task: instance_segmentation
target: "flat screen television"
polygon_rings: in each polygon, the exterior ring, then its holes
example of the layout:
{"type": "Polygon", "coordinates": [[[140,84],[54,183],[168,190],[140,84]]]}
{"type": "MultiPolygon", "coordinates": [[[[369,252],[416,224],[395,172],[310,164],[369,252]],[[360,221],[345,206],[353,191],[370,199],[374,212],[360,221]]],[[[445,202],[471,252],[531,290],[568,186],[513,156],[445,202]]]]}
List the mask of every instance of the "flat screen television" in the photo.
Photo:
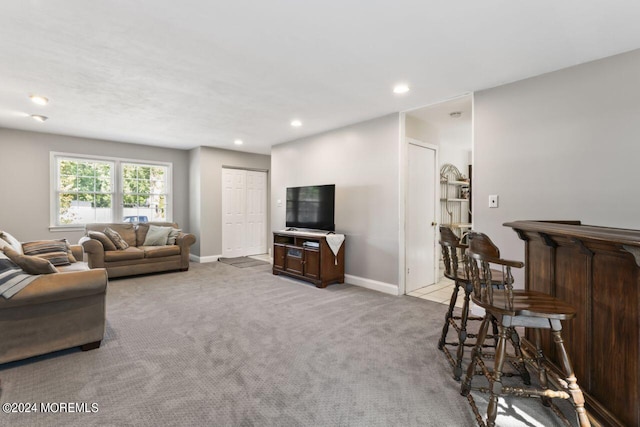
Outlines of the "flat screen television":
{"type": "Polygon", "coordinates": [[[322,185],[316,186],[295,187],[287,188],[286,199],[286,227],[312,229],[331,231],[335,231],[334,215],[335,201],[335,185],[322,185]]]}

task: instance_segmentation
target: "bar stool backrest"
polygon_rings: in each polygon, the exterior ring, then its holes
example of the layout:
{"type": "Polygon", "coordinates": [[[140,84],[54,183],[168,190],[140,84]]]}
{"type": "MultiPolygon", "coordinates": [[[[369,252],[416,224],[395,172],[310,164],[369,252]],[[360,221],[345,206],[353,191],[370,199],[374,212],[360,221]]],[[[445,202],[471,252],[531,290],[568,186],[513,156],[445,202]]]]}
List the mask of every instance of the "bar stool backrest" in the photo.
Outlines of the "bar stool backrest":
{"type": "Polygon", "coordinates": [[[517,261],[511,261],[500,258],[500,251],[486,234],[471,231],[468,235],[469,247],[467,254],[467,273],[471,280],[474,291],[473,301],[484,307],[492,306],[507,310],[513,310],[513,285],[514,279],[510,268],[522,268],[524,263],[517,261]],[[504,297],[498,299],[493,297],[496,292],[502,292],[504,297]],[[494,286],[485,286],[490,283],[494,286]]]}
{"type": "Polygon", "coordinates": [[[464,267],[466,254],[465,253],[468,246],[465,244],[461,243],[460,238],[455,234],[451,228],[444,226],[440,226],[440,242],[445,272],[444,271],[445,277],[455,281],[459,279],[459,274],[467,270],[464,267]]]}

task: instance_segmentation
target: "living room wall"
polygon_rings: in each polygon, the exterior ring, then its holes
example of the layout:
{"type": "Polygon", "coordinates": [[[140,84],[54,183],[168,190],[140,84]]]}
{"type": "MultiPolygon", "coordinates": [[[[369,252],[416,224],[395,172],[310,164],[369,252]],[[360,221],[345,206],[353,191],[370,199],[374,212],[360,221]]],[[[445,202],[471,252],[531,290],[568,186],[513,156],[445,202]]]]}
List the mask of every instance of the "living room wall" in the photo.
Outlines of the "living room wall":
{"type": "Polygon", "coordinates": [[[640,229],[640,201],[638,197],[640,142],[640,50],[611,57],[475,93],[474,227],[489,234],[501,248],[503,256],[524,260],[524,246],[511,229],[501,225],[506,221],[532,219],[557,219],[580,220],[587,224],[614,227],[640,229]],[[499,209],[488,209],[489,194],[499,194],[499,209]]]}
{"type": "MultiPolygon", "coordinates": [[[[208,147],[199,147],[189,151],[190,225],[199,238],[192,248],[192,254],[202,261],[212,261],[222,254],[222,213],[221,209],[222,199],[221,183],[222,179],[221,171],[223,167],[240,168],[269,171],[271,167],[271,157],[267,155],[254,154],[208,147]]],[[[267,213],[267,232],[269,221],[269,213],[267,213]]],[[[270,180],[270,172],[266,175],[270,180]]]]}
{"type": "Polygon", "coordinates": [[[50,221],[50,151],[132,159],[169,162],[173,163],[173,220],[186,230],[189,230],[188,211],[188,151],[133,144],[7,129],[0,128],[0,145],[2,178],[0,180],[0,197],[2,201],[0,212],[0,229],[6,230],[20,240],[25,241],[50,238],[66,238],[75,243],[84,233],[77,231],[49,231],[50,221]]]}
{"type": "Polygon", "coordinates": [[[346,257],[345,262],[347,281],[391,293],[397,292],[398,280],[399,208],[399,114],[389,115],[272,147],[271,163],[272,167],[271,190],[271,230],[281,230],[285,228],[286,187],[328,184],[336,184],[336,209],[335,214],[336,232],[346,234],[346,257]]]}

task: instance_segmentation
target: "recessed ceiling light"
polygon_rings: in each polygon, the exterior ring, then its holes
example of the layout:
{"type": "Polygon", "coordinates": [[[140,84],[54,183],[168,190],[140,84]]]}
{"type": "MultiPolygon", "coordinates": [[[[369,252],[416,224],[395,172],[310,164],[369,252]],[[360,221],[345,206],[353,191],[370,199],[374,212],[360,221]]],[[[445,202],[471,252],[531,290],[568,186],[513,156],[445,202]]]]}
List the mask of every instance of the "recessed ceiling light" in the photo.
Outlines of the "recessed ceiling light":
{"type": "Polygon", "coordinates": [[[393,92],[397,94],[402,94],[406,93],[410,90],[408,85],[404,84],[398,84],[393,88],[393,92]]]}
{"type": "Polygon", "coordinates": [[[243,143],[244,142],[240,139],[236,139],[235,141],[234,139],[234,144],[237,145],[242,145],[243,143]]]}
{"type": "Polygon", "coordinates": [[[47,105],[49,100],[46,97],[37,95],[30,95],[29,97],[32,101],[33,102],[39,105],[47,105]]]}
{"type": "Polygon", "coordinates": [[[31,115],[30,117],[37,121],[42,122],[46,121],[48,118],[48,117],[41,115],[31,115]]]}
{"type": "Polygon", "coordinates": [[[301,121],[296,119],[296,120],[291,121],[291,126],[294,127],[298,127],[302,126],[302,122],[301,121]]]}

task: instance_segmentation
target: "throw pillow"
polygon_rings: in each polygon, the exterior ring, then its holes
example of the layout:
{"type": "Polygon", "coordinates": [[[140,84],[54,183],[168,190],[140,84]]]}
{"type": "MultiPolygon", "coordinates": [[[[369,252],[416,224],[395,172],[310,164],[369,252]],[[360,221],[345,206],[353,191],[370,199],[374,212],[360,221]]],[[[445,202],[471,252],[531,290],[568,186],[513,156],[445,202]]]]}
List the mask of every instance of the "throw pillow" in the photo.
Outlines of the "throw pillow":
{"type": "Polygon", "coordinates": [[[143,246],[163,246],[167,244],[169,234],[172,229],[171,227],[164,227],[152,225],[149,225],[149,229],[145,238],[143,246]]]}
{"type": "Polygon", "coordinates": [[[21,243],[10,234],[4,231],[0,231],[0,238],[7,242],[15,251],[21,254],[23,253],[23,251],[21,243]]]}
{"type": "Polygon", "coordinates": [[[124,250],[128,248],[129,244],[121,237],[119,233],[112,229],[108,227],[104,230],[104,233],[113,243],[118,250],[124,250]]]}
{"type": "Polygon", "coordinates": [[[58,271],[51,262],[46,259],[35,256],[23,255],[20,254],[14,250],[9,246],[3,248],[4,254],[12,261],[28,274],[32,275],[57,273],[58,271]]]}
{"type": "Polygon", "coordinates": [[[68,250],[66,240],[62,239],[63,240],[47,240],[27,242],[22,245],[24,255],[35,256],[46,259],[51,262],[54,266],[69,265],[70,261],[68,254],[68,250]]]}
{"type": "Polygon", "coordinates": [[[77,261],[72,251],[71,246],[67,239],[66,238],[64,239],[60,239],[64,241],[67,247],[67,255],[70,263],[76,263],[77,261]]]}
{"type": "Polygon", "coordinates": [[[116,246],[114,244],[104,233],[96,231],[88,231],[87,234],[90,238],[97,240],[101,242],[105,251],[113,251],[117,250],[116,246]]]}
{"type": "Polygon", "coordinates": [[[176,244],[176,240],[179,235],[182,231],[181,229],[171,228],[167,240],[167,245],[174,245],[176,244]]]}

